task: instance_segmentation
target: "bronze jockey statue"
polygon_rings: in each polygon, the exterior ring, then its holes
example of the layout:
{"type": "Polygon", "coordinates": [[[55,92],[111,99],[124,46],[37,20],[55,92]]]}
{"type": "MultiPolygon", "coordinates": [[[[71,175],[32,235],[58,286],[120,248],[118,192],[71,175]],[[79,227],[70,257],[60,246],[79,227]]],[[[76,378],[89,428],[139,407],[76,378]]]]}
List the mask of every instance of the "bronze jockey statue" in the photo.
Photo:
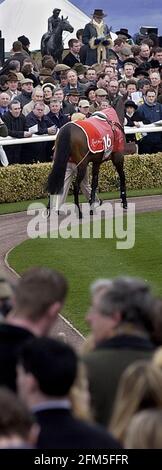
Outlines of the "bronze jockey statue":
{"type": "Polygon", "coordinates": [[[48,20],[48,32],[51,34],[55,28],[61,20],[59,17],[59,15],[61,11],[61,10],[56,8],[56,9],[53,10],[53,14],[48,20]]]}
{"type": "Polygon", "coordinates": [[[87,46],[87,50],[86,65],[90,66],[96,63],[101,63],[101,60],[108,58],[108,49],[112,46],[112,41],[109,28],[104,22],[103,18],[107,16],[103,11],[99,9],[95,9],[93,15],[92,21],[85,26],[83,33],[83,43],[87,46]]]}
{"type": "Polygon", "coordinates": [[[53,10],[53,14],[52,16],[48,18],[48,32],[47,32],[45,37],[44,38],[44,44],[46,45],[52,33],[58,25],[61,20],[59,17],[59,15],[61,11],[60,9],[55,9],[53,10]]]}

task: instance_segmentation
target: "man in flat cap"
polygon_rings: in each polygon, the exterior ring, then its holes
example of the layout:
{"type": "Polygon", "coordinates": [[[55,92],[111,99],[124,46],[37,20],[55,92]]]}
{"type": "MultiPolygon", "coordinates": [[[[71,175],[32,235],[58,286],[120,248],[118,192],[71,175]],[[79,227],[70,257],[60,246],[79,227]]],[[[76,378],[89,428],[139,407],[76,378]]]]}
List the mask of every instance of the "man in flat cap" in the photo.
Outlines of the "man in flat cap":
{"type": "Polygon", "coordinates": [[[92,21],[85,26],[83,33],[83,43],[87,46],[86,65],[92,65],[95,63],[101,63],[101,60],[108,58],[108,50],[112,43],[109,27],[104,23],[103,18],[107,15],[103,11],[99,9],[95,9],[93,15],[92,21]]]}

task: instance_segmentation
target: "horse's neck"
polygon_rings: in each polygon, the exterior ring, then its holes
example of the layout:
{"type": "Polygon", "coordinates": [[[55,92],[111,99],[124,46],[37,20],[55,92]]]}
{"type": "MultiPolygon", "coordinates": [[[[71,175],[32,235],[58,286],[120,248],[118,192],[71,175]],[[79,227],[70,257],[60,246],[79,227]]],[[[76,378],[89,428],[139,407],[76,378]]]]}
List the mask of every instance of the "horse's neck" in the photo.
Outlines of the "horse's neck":
{"type": "Polygon", "coordinates": [[[54,39],[56,44],[60,44],[58,43],[62,42],[62,34],[63,30],[62,29],[62,25],[61,27],[60,23],[54,32],[53,35],[53,39],[54,39]]]}

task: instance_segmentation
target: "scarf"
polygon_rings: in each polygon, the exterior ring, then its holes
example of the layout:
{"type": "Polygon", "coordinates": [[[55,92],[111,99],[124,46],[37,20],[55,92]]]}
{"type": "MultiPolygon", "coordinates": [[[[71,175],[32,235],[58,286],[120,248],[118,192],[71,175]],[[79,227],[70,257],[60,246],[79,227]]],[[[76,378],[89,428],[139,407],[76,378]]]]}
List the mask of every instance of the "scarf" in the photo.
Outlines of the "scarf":
{"type": "MultiPolygon", "coordinates": [[[[101,59],[102,60],[106,59],[106,47],[102,45],[104,44],[99,44],[97,47],[94,43],[96,37],[92,37],[89,42],[90,48],[93,49],[97,49],[97,63],[101,63],[101,59]]],[[[93,18],[92,23],[92,24],[95,28],[97,33],[97,38],[105,36],[104,35],[104,30],[105,26],[103,20],[99,23],[97,23],[93,18]]]]}

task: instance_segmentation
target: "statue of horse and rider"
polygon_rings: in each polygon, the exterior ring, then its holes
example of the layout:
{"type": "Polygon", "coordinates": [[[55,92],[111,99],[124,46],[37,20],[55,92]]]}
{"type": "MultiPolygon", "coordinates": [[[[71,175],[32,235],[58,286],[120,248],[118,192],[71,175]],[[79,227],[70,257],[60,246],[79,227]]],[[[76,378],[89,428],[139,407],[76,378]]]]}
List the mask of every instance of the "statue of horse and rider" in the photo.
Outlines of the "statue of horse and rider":
{"type": "Polygon", "coordinates": [[[58,61],[59,64],[62,60],[62,55],[64,47],[63,46],[63,42],[62,37],[63,31],[66,31],[71,33],[75,30],[74,29],[70,24],[68,20],[68,17],[64,18],[63,17],[59,18],[59,15],[61,11],[60,9],[55,9],[53,10],[53,14],[48,20],[48,32],[43,35],[41,41],[41,52],[42,56],[46,55],[50,55],[55,59],[53,60],[58,61]]]}

